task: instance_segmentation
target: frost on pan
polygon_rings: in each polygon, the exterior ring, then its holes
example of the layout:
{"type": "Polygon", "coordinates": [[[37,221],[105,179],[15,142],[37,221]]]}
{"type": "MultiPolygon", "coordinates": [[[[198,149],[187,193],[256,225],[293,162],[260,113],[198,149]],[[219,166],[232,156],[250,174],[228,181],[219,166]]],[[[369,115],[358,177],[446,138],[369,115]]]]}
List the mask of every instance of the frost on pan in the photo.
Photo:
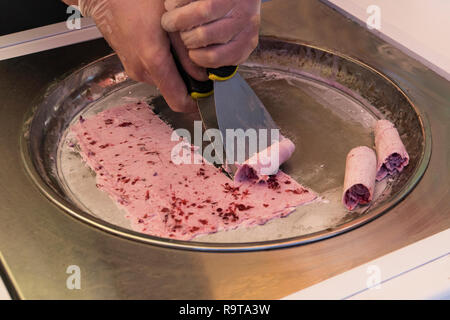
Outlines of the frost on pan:
{"type": "MultiPolygon", "coordinates": [[[[198,235],[233,229],[239,226],[261,225],[274,218],[286,216],[298,206],[313,201],[316,197],[315,193],[303,187],[283,172],[270,176],[268,180],[260,182],[248,181],[237,183],[230,180],[215,167],[207,163],[175,165],[171,160],[172,149],[181,142],[171,141],[172,129],[159,119],[145,103],[135,103],[106,110],[92,117],[77,122],[72,129],[76,136],[84,160],[96,173],[97,187],[107,193],[119,205],[125,209],[134,230],[151,235],[184,240],[189,240],[198,235]]],[[[192,158],[202,159],[201,154],[193,153],[192,158]]],[[[186,145],[187,149],[193,150],[192,146],[186,145]]]]}

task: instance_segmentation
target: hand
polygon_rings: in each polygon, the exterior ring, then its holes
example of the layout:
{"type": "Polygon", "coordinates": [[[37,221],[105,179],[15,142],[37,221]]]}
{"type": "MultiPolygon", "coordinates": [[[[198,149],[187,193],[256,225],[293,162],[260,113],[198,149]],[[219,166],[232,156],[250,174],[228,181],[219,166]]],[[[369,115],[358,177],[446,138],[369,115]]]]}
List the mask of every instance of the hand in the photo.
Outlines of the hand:
{"type": "Polygon", "coordinates": [[[174,111],[189,112],[197,110],[195,103],[188,94],[184,83],[178,72],[170,51],[171,41],[185,69],[190,75],[198,80],[203,81],[208,78],[205,70],[195,65],[189,58],[185,47],[177,34],[168,35],[161,27],[161,18],[165,10],[163,0],[79,0],[80,7],[83,14],[92,17],[105,38],[118,55],[128,75],[135,80],[153,84],[157,86],[168,104],[174,111]]]}
{"type": "Polygon", "coordinates": [[[208,68],[215,68],[228,65],[237,65],[245,61],[258,44],[258,36],[260,21],[260,14],[261,0],[165,0],[165,7],[168,12],[163,15],[161,23],[166,32],[180,32],[181,38],[188,49],[191,60],[200,66],[208,68]]]}

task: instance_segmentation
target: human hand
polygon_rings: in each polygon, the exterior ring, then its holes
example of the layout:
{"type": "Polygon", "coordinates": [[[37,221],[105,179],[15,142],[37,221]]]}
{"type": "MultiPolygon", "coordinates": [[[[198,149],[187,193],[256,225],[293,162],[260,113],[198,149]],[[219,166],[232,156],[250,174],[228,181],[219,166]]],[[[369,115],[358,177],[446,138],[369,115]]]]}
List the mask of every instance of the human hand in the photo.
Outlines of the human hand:
{"type": "MultiPolygon", "coordinates": [[[[201,81],[207,80],[206,70],[197,66],[189,59],[187,51],[177,33],[169,35],[161,28],[161,16],[165,12],[163,0],[134,0],[130,1],[116,0],[78,0],[83,15],[92,17],[105,38],[117,54],[124,66],[126,72],[132,79],[156,85],[159,89],[168,104],[173,110],[181,112],[189,112],[197,110],[195,103],[188,94],[186,87],[178,72],[170,50],[171,42],[185,70],[194,78],[201,81]]],[[[64,0],[68,2],[73,0],[64,0]]]]}
{"type": "Polygon", "coordinates": [[[165,0],[165,7],[167,11],[162,17],[161,23],[166,32],[179,32],[184,44],[188,49],[190,58],[195,64],[207,68],[216,68],[229,65],[237,65],[245,61],[258,44],[258,36],[260,21],[260,14],[261,0],[165,0]]]}

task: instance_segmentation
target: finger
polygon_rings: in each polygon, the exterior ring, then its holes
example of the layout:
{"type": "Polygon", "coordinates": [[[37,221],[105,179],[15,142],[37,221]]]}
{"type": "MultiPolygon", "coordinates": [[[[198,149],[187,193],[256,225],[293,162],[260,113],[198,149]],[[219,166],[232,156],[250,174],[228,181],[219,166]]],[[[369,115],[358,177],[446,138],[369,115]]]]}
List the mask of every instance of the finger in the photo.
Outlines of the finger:
{"type": "Polygon", "coordinates": [[[195,64],[189,57],[188,51],[183,42],[181,38],[179,33],[171,33],[169,34],[171,41],[172,45],[176,52],[181,64],[186,72],[195,79],[199,81],[208,81],[208,76],[205,68],[200,67],[195,64]]]}
{"type": "Polygon", "coordinates": [[[191,30],[182,32],[180,34],[185,46],[189,49],[195,49],[209,46],[215,44],[223,44],[227,43],[234,38],[240,31],[244,29],[248,22],[243,19],[235,19],[226,17],[202,26],[200,26],[191,30]]]}
{"type": "Polygon", "coordinates": [[[176,8],[181,7],[185,5],[194,1],[196,0],[166,0],[164,4],[165,5],[165,9],[168,11],[174,10],[176,8]]]}
{"type": "Polygon", "coordinates": [[[195,112],[197,109],[195,102],[188,93],[184,82],[179,74],[173,59],[171,60],[165,68],[155,74],[152,75],[152,78],[171,109],[177,112],[195,112]]]}
{"type": "Polygon", "coordinates": [[[228,65],[238,65],[245,61],[258,44],[258,27],[252,26],[239,33],[233,40],[226,44],[209,46],[204,48],[189,50],[189,56],[193,62],[200,66],[207,68],[216,68],[228,65]]]}
{"type": "Polygon", "coordinates": [[[139,61],[139,60],[136,56],[132,59],[128,59],[128,58],[117,53],[118,56],[121,61],[124,68],[125,74],[130,78],[136,81],[146,82],[150,85],[154,86],[155,84],[151,78],[146,75],[144,75],[144,72],[136,72],[136,70],[144,70],[142,65],[132,65],[128,62],[129,60],[134,61],[139,61]]]}
{"type": "Polygon", "coordinates": [[[168,48],[166,52],[162,52],[159,54],[152,54],[152,59],[143,59],[144,68],[147,72],[144,72],[144,81],[147,82],[151,78],[164,97],[167,103],[171,109],[177,112],[193,112],[197,109],[194,101],[188,93],[184,82],[179,74],[172,56],[168,48]]]}
{"type": "Polygon", "coordinates": [[[167,58],[159,61],[160,68],[146,64],[146,60],[132,64],[131,61],[142,61],[137,58],[133,58],[125,59],[121,56],[121,60],[124,65],[125,71],[129,77],[136,81],[143,82],[156,86],[159,90],[167,103],[171,109],[177,112],[195,112],[197,108],[195,103],[188,93],[184,82],[179,74],[171,55],[167,52],[167,58]]]}
{"type": "Polygon", "coordinates": [[[163,28],[168,32],[185,31],[221,18],[228,14],[232,10],[235,5],[235,1],[229,0],[201,0],[192,2],[184,6],[165,13],[162,17],[161,23],[163,28]]]}

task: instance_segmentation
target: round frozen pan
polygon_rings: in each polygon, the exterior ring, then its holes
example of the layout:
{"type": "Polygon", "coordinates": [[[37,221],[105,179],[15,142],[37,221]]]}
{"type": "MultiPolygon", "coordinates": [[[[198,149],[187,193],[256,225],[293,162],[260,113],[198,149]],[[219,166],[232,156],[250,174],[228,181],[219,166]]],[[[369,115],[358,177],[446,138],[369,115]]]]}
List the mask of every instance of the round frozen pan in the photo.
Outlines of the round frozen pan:
{"type": "Polygon", "coordinates": [[[320,200],[300,207],[287,217],[273,220],[262,226],[236,229],[198,237],[191,241],[179,241],[156,237],[133,231],[125,215],[106,194],[96,188],[95,175],[82,161],[80,156],[73,147],[69,129],[81,116],[86,118],[103,110],[140,99],[148,102],[161,118],[174,128],[193,130],[193,120],[198,120],[200,116],[175,114],[167,106],[155,87],[133,81],[124,74],[122,65],[115,54],[93,62],[55,82],[37,101],[34,113],[24,122],[23,157],[28,172],[45,196],[61,208],[61,214],[69,214],[106,232],[149,244],[196,250],[256,250],[303,244],[337,235],[362,225],[385,213],[408,195],[425,171],[429,159],[430,131],[424,119],[405,93],[384,75],[360,62],[336,53],[302,44],[270,38],[262,38],[258,48],[239,71],[260,98],[285,136],[295,144],[295,151],[281,169],[305,186],[320,194],[320,200]],[[342,204],[342,192],[347,151],[361,145],[373,146],[374,142],[372,129],[378,119],[387,119],[394,124],[402,136],[410,157],[409,164],[398,178],[391,181],[386,179],[376,185],[371,203],[357,208],[349,213],[342,204]]]}

